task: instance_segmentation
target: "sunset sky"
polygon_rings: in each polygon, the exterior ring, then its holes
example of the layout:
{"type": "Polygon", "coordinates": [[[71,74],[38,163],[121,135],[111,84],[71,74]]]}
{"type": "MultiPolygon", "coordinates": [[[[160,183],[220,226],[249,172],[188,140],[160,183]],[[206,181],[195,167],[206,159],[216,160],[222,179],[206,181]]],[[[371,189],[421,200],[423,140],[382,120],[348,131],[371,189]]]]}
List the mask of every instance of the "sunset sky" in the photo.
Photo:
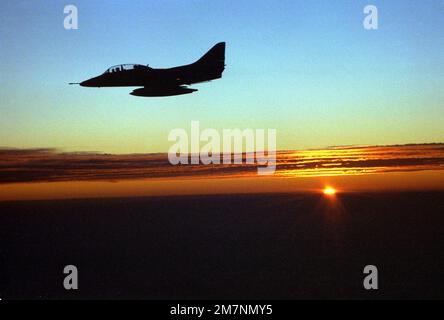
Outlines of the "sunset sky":
{"type": "Polygon", "coordinates": [[[427,145],[444,142],[444,38],[442,34],[444,17],[444,0],[411,0],[371,1],[379,9],[379,29],[370,31],[363,28],[363,8],[370,3],[361,0],[319,1],[198,1],[72,1],[79,9],[79,30],[65,30],[63,26],[65,1],[4,1],[0,3],[0,144],[2,155],[0,173],[0,200],[17,198],[20,194],[30,198],[85,196],[93,194],[118,195],[186,193],[220,189],[226,192],[241,191],[246,188],[259,191],[312,190],[334,180],[340,186],[349,184],[349,189],[363,190],[386,186],[401,188],[442,188],[443,144],[427,145]],[[175,128],[189,129],[192,120],[200,121],[202,128],[277,129],[277,150],[299,150],[280,152],[277,177],[270,180],[247,176],[253,168],[243,167],[236,172],[244,181],[227,187],[234,176],[223,167],[214,169],[201,168],[207,175],[196,169],[188,176],[178,175],[175,169],[151,162],[169,149],[168,133],[175,128]],[[140,98],[129,95],[133,88],[86,88],[68,85],[100,74],[113,65],[125,63],[148,64],[152,67],[168,67],[192,63],[219,41],[226,41],[226,69],[221,80],[192,86],[200,91],[189,95],[164,98],[140,98]],[[96,161],[108,165],[110,160],[119,165],[104,173],[103,167],[84,168],[81,163],[96,161]],[[365,146],[365,150],[353,149],[357,158],[350,157],[350,148],[326,149],[331,146],[365,146]],[[214,178],[229,174],[225,181],[215,185],[214,178]],[[53,167],[56,162],[76,168],[75,172],[66,167],[53,167]],[[323,156],[330,156],[331,163],[322,163],[323,156]],[[189,183],[204,179],[204,184],[189,183]],[[412,149],[405,144],[419,144],[412,149]],[[49,167],[43,172],[40,165],[49,167]]]}
{"type": "Polygon", "coordinates": [[[191,120],[200,120],[202,127],[221,128],[276,128],[278,149],[320,148],[335,145],[380,145],[444,141],[443,121],[444,79],[444,38],[441,31],[444,18],[444,2],[440,0],[415,1],[411,0],[371,1],[379,10],[379,30],[367,31],[362,26],[364,7],[369,1],[256,1],[253,6],[251,1],[135,1],[79,1],[72,2],[79,9],[79,30],[63,29],[63,9],[67,1],[3,1],[0,5],[0,98],[0,146],[23,148],[57,148],[70,151],[97,151],[117,153],[149,152],[166,152],[170,144],[167,140],[168,132],[174,128],[189,128],[191,120]],[[195,86],[200,92],[185,96],[148,99],[129,96],[130,88],[98,89],[68,86],[68,82],[77,82],[99,74],[112,65],[124,63],[149,64],[153,67],[169,67],[193,62],[218,41],[227,41],[226,63],[227,67],[221,80],[195,86]]]}
{"type": "Polygon", "coordinates": [[[128,154],[120,155],[89,153],[64,153],[49,149],[0,149],[0,200],[19,200],[100,197],[114,197],[160,195],[216,194],[225,193],[314,192],[321,193],[326,186],[336,189],[339,193],[385,191],[419,191],[444,190],[444,144],[390,146],[376,147],[342,147],[323,149],[279,151],[276,158],[276,172],[270,176],[260,176],[257,172],[258,164],[198,165],[171,165],[166,154],[128,154]]]}

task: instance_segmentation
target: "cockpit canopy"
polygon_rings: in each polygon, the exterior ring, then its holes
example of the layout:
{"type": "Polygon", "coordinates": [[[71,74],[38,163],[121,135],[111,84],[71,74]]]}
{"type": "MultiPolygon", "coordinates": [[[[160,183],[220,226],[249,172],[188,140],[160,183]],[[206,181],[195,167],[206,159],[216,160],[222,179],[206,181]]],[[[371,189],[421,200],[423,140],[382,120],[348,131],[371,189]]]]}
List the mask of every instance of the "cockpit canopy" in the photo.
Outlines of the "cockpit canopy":
{"type": "Polygon", "coordinates": [[[111,67],[104,72],[105,74],[108,73],[123,72],[121,71],[135,70],[139,69],[140,70],[146,70],[151,69],[147,66],[138,64],[120,64],[122,65],[118,65],[111,67]]]}

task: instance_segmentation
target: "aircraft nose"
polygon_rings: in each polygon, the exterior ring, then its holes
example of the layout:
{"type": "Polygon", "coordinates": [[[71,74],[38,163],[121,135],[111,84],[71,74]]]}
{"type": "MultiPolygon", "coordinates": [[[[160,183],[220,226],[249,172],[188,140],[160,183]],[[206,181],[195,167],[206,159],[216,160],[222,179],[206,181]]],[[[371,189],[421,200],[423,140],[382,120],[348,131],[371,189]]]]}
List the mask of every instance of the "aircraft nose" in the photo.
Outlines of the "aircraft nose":
{"type": "Polygon", "coordinates": [[[90,87],[93,86],[93,82],[92,79],[88,79],[90,80],[86,80],[80,83],[80,86],[86,87],[90,87]]]}
{"type": "Polygon", "coordinates": [[[95,78],[91,78],[80,83],[80,86],[87,87],[99,87],[100,85],[100,77],[93,77],[95,78]]]}

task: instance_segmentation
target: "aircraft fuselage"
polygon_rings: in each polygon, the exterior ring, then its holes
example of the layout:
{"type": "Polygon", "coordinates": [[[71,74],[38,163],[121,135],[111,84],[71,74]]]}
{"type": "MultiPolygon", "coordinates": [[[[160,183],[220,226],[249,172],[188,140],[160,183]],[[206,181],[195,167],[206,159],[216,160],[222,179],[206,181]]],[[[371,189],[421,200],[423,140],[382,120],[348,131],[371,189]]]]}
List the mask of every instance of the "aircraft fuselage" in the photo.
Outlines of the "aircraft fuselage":
{"type": "Polygon", "coordinates": [[[120,65],[110,68],[101,75],[81,82],[80,85],[84,87],[132,87],[144,87],[134,90],[131,94],[137,96],[165,96],[191,93],[198,90],[186,87],[186,85],[214,80],[221,78],[225,67],[225,43],[222,42],[217,44],[211,49],[201,58],[197,61],[191,64],[177,67],[162,69],[157,69],[142,65],[120,65]]]}

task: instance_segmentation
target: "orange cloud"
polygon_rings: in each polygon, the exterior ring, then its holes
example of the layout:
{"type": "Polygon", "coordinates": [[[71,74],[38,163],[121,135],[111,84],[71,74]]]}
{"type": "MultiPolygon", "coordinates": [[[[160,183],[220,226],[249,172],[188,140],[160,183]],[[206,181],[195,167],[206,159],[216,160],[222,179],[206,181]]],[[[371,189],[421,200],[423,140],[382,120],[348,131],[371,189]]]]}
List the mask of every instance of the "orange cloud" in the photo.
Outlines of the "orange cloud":
{"type": "MultiPolygon", "coordinates": [[[[51,149],[2,149],[0,153],[0,183],[76,181],[115,181],[139,179],[168,178],[214,178],[253,177],[257,175],[257,164],[203,165],[171,165],[168,161],[167,154],[134,154],[120,155],[89,153],[66,153],[51,149]]],[[[425,144],[421,145],[379,146],[339,147],[318,150],[282,151],[277,153],[276,176],[289,177],[320,177],[354,175],[394,172],[405,172],[444,169],[444,144],[425,144]]]]}

